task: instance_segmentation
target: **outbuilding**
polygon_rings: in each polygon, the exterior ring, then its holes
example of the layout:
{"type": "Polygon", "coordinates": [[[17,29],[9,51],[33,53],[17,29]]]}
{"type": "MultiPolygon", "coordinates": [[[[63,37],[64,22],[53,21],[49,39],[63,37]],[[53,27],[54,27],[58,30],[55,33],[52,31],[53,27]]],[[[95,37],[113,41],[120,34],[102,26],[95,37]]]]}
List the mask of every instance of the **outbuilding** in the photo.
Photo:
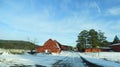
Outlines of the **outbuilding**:
{"type": "Polygon", "coordinates": [[[113,51],[120,52],[120,43],[118,43],[114,44],[110,45],[110,46],[113,51]]]}
{"type": "Polygon", "coordinates": [[[86,47],[85,52],[100,52],[102,50],[99,48],[87,48],[86,47]]]}

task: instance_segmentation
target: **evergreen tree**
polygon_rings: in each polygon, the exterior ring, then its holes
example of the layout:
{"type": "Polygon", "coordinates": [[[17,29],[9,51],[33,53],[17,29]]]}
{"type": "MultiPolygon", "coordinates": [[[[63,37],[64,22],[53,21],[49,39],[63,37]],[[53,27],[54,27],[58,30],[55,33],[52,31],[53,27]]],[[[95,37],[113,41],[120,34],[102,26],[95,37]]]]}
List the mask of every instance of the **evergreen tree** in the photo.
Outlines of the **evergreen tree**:
{"type": "Polygon", "coordinates": [[[83,32],[82,30],[78,36],[77,45],[79,51],[84,50],[85,47],[86,49],[87,38],[88,40],[88,34],[89,34],[87,30],[83,30],[83,32]]]}
{"type": "Polygon", "coordinates": [[[98,40],[98,35],[97,31],[96,31],[93,29],[92,28],[89,32],[90,37],[89,41],[90,40],[91,47],[97,47],[95,46],[99,45],[98,40]]]}
{"type": "Polygon", "coordinates": [[[105,36],[104,37],[104,32],[98,31],[100,32],[95,31],[94,29],[90,29],[89,31],[85,30],[81,31],[78,36],[77,45],[78,50],[81,50],[79,51],[83,50],[88,47],[92,47],[92,48],[96,47],[100,46],[98,47],[105,46],[108,44],[108,43],[105,36]]]}
{"type": "Polygon", "coordinates": [[[120,41],[118,37],[117,36],[117,35],[114,37],[113,44],[118,43],[120,43],[120,41]]]}
{"type": "Polygon", "coordinates": [[[105,36],[104,35],[104,31],[103,33],[100,29],[98,32],[98,34],[99,46],[107,46],[108,45],[108,41],[107,41],[105,36]]]}

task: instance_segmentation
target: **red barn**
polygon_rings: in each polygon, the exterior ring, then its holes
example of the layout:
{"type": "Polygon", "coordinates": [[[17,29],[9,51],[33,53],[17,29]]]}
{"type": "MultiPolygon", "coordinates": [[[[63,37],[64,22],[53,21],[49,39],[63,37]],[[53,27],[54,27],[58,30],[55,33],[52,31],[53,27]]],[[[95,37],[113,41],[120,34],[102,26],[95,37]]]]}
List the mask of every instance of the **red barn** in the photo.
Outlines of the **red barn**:
{"type": "Polygon", "coordinates": [[[61,47],[61,50],[68,50],[68,46],[63,45],[59,46],[61,47]]]}
{"type": "Polygon", "coordinates": [[[87,48],[86,47],[85,52],[100,52],[102,50],[99,48],[87,48]]]}
{"type": "Polygon", "coordinates": [[[120,52],[120,43],[118,43],[114,44],[110,45],[110,46],[113,51],[120,52]]]}
{"type": "Polygon", "coordinates": [[[59,41],[53,40],[60,46],[61,50],[68,50],[69,46],[63,45],[58,42],[59,41]]]}
{"type": "Polygon", "coordinates": [[[101,51],[103,52],[107,52],[111,51],[111,48],[109,47],[100,47],[101,51]]]}
{"type": "Polygon", "coordinates": [[[64,45],[61,46],[61,44],[55,40],[49,39],[49,40],[45,42],[43,46],[40,46],[36,48],[36,52],[45,52],[46,50],[50,52],[51,53],[60,53],[62,51],[60,50],[67,49],[65,47],[63,48],[64,45]],[[62,48],[61,49],[61,47],[62,47],[62,48]]]}

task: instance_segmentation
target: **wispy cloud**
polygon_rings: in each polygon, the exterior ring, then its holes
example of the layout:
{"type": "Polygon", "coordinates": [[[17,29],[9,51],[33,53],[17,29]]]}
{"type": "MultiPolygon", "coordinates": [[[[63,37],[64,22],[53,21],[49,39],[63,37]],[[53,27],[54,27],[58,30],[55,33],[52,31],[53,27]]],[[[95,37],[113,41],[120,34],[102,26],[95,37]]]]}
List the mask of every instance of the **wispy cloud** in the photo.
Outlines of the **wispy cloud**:
{"type": "Polygon", "coordinates": [[[101,10],[98,4],[96,3],[98,2],[90,2],[90,5],[89,6],[93,8],[97,8],[95,9],[99,12],[97,13],[101,13],[101,10]]]}
{"type": "Polygon", "coordinates": [[[107,10],[107,14],[112,15],[120,15],[120,7],[112,7],[114,8],[110,8],[107,10]]]}

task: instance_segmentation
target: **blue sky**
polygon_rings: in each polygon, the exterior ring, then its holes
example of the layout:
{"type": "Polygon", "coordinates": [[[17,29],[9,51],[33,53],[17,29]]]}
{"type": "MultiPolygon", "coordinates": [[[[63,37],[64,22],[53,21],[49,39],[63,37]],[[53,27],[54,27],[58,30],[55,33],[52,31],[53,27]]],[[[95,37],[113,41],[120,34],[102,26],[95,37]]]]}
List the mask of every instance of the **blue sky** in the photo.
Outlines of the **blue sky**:
{"type": "Polygon", "coordinates": [[[105,32],[105,36],[106,36],[108,41],[112,41],[115,35],[118,35],[119,39],[120,37],[120,0],[0,0],[0,39],[11,40],[19,40],[34,41],[38,44],[41,45],[45,44],[43,43],[50,38],[58,40],[60,43],[68,45],[75,46],[76,44],[77,37],[80,32],[81,31],[87,29],[85,30],[93,29],[98,30],[102,30],[102,32],[105,32]]]}

